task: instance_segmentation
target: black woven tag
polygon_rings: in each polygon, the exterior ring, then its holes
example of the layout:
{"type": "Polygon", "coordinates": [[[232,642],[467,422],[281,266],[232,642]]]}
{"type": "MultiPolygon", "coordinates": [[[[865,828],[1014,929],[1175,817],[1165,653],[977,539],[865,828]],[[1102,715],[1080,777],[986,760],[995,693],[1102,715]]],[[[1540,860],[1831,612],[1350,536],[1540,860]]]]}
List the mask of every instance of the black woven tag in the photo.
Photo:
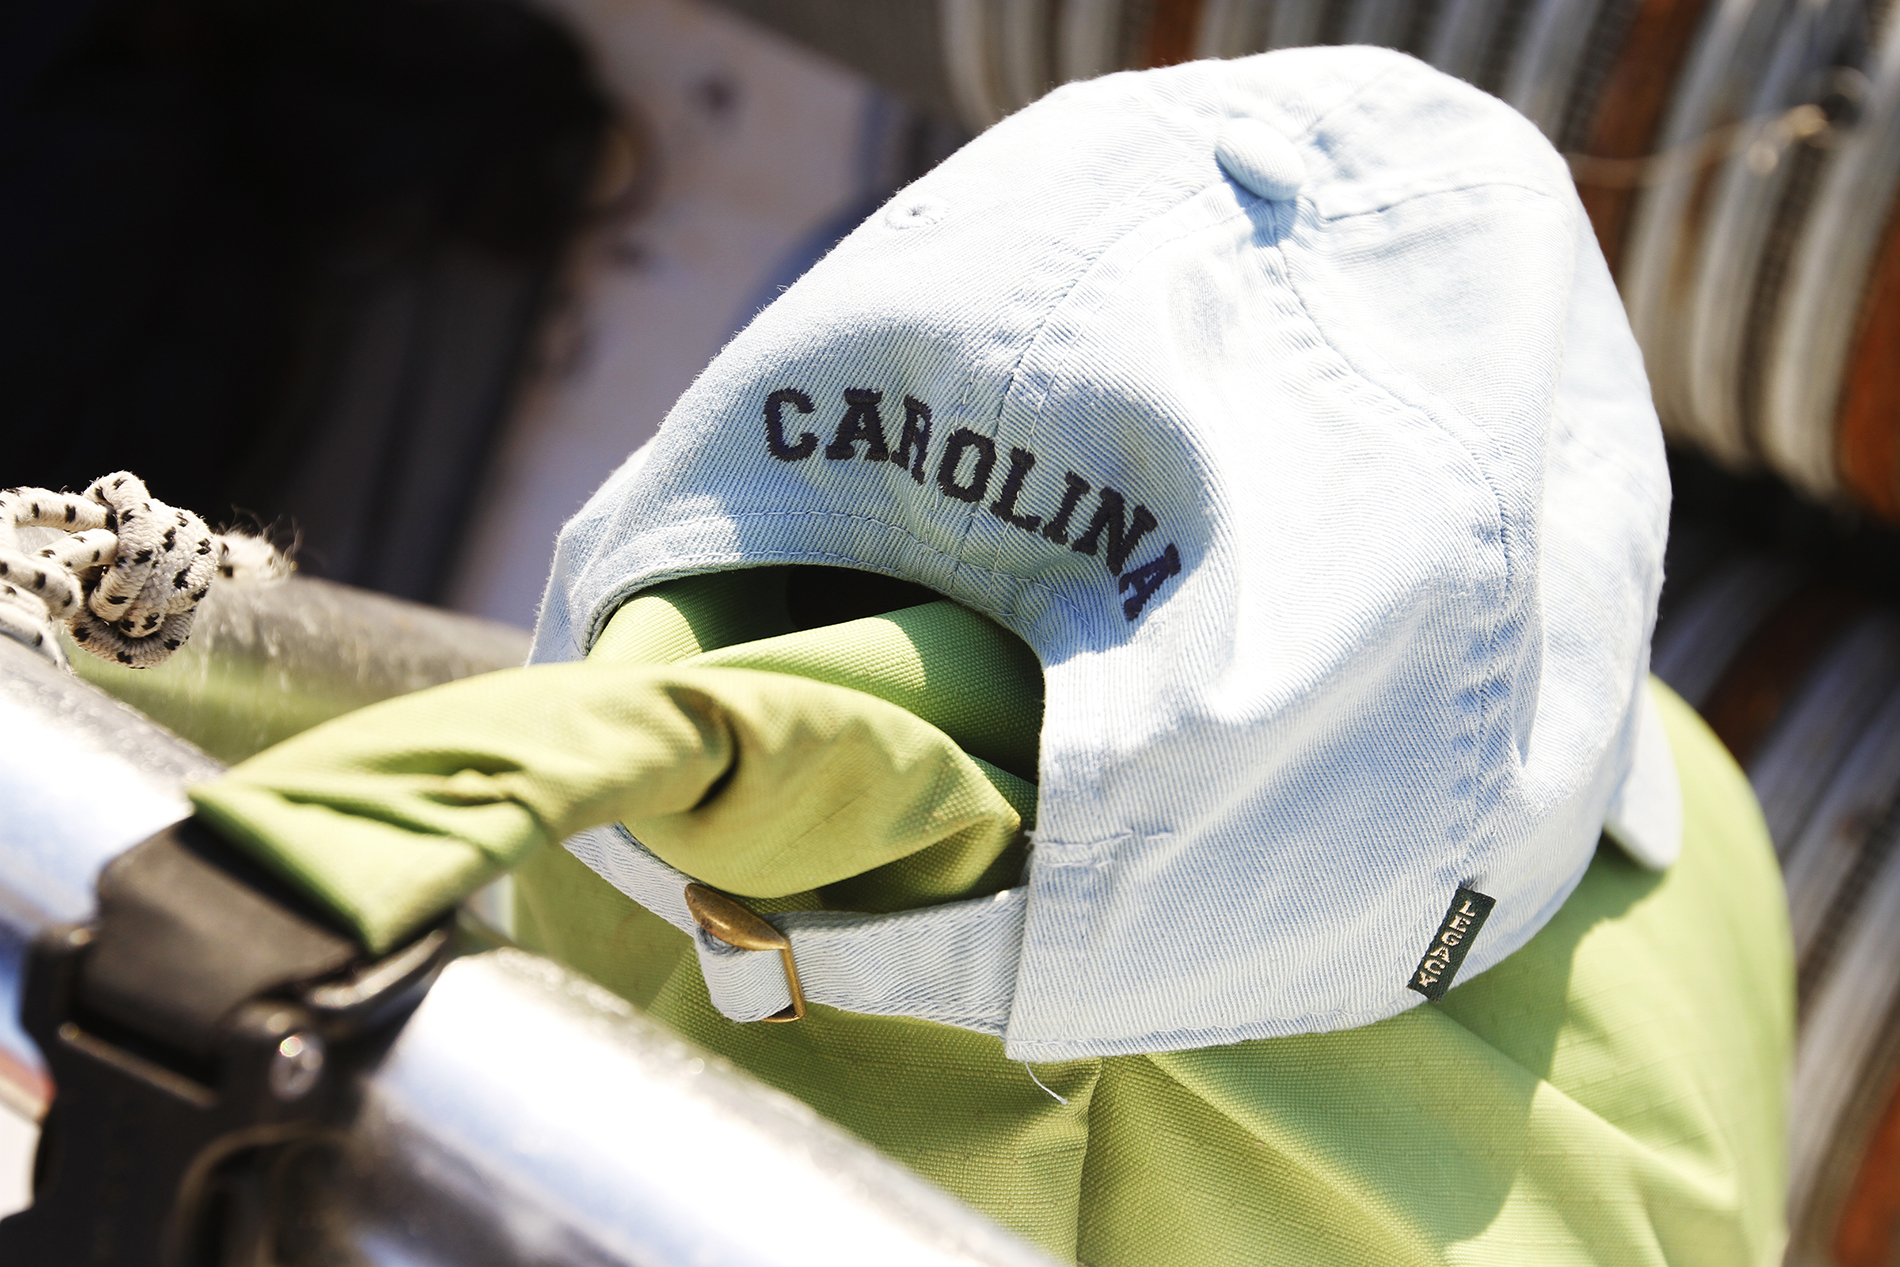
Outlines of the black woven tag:
{"type": "Polygon", "coordinates": [[[1460,887],[1421,961],[1408,982],[1408,988],[1436,1001],[1449,989],[1473,942],[1495,903],[1495,899],[1470,888],[1460,887]]]}

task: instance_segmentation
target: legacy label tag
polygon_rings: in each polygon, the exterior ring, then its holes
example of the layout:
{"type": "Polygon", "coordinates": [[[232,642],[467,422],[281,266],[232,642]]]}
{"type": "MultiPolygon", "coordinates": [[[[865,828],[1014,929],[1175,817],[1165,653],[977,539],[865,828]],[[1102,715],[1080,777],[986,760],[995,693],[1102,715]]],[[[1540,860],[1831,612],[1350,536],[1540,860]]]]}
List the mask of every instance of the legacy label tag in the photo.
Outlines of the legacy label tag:
{"type": "Polygon", "coordinates": [[[1449,989],[1475,938],[1495,904],[1495,899],[1470,888],[1459,887],[1445,916],[1419,964],[1408,983],[1408,988],[1436,1001],[1449,989]]]}

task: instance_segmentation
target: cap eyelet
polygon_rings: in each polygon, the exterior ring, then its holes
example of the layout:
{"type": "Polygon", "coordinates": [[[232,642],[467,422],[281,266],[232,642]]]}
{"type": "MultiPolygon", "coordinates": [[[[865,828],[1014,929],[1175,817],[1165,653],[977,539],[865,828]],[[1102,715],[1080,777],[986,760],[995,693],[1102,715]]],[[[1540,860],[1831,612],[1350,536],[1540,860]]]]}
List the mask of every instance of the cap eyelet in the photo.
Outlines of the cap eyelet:
{"type": "Polygon", "coordinates": [[[944,218],[947,209],[940,200],[932,197],[919,197],[901,198],[893,202],[885,215],[887,225],[895,229],[911,229],[935,224],[944,218]]]}

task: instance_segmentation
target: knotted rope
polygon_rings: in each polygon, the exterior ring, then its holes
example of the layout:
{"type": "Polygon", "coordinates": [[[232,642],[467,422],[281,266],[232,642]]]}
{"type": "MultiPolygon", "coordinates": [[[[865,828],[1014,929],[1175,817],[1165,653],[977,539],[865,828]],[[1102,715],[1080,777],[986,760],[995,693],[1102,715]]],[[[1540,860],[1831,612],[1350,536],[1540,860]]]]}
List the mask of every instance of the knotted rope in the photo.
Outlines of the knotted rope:
{"type": "Polygon", "coordinates": [[[151,498],[143,482],[126,471],[99,478],[80,495],[29,487],[0,491],[0,631],[67,667],[54,622],[64,622],[76,643],[101,659],[136,668],[147,668],[165,661],[188,637],[197,607],[220,571],[229,576],[230,542],[196,515],[151,498]],[[22,528],[53,528],[68,534],[36,550],[21,543],[22,528]]]}

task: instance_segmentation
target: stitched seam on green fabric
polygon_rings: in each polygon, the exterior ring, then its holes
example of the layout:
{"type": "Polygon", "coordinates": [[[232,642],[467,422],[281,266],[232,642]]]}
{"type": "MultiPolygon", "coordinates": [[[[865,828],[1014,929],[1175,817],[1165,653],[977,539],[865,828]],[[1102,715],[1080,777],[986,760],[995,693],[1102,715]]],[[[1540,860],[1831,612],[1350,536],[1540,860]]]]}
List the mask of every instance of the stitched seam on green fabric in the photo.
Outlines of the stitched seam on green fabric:
{"type": "MultiPolygon", "coordinates": [[[[760,870],[771,869],[785,859],[801,852],[800,846],[820,835],[841,815],[863,802],[866,798],[863,792],[859,791],[848,800],[834,808],[824,819],[811,825],[797,837],[783,844],[770,855],[762,859],[757,865],[760,870]]],[[[837,881],[819,881],[819,886],[837,881]]],[[[853,876],[845,876],[838,879],[847,879],[853,876]]],[[[804,887],[816,887],[807,883],[804,887]]]]}

